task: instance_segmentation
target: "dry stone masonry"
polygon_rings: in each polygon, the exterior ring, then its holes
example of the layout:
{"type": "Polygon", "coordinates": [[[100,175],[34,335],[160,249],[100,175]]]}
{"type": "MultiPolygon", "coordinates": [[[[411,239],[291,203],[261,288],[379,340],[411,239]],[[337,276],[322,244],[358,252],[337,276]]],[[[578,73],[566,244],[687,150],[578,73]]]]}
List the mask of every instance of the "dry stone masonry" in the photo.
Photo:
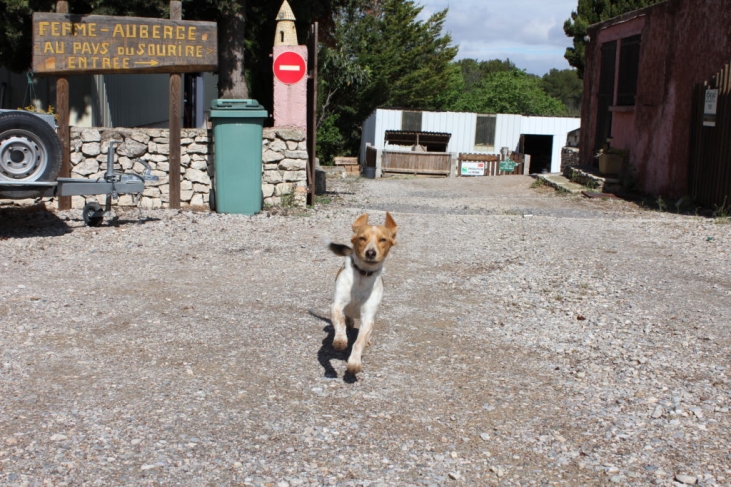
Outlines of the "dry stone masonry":
{"type": "MultiPolygon", "coordinates": [[[[148,181],[139,203],[130,195],[121,195],[116,204],[120,206],[139,206],[146,209],[168,208],[169,204],[169,142],[167,129],[83,128],[71,127],[71,152],[70,157],[72,178],[102,179],[106,170],[107,155],[110,142],[115,141],[115,163],[117,171],[144,173],[146,167],[138,161],[143,161],[150,166],[152,174],[158,177],[158,182],[148,181]]],[[[306,205],[306,175],[307,153],[304,132],[298,129],[263,129],[262,195],[265,206],[277,206],[281,205],[302,206],[306,205]]],[[[183,206],[206,207],[209,202],[209,195],[214,173],[214,159],[212,139],[207,129],[183,129],[181,136],[181,202],[183,206]]],[[[72,197],[73,208],[82,208],[87,201],[101,199],[105,197],[91,195],[72,197]]]]}

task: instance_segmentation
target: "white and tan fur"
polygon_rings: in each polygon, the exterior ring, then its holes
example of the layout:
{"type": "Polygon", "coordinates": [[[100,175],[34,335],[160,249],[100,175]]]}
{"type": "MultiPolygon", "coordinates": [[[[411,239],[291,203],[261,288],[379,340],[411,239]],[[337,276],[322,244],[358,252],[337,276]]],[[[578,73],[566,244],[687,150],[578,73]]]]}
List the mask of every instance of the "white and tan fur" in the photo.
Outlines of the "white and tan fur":
{"type": "Polygon", "coordinates": [[[352,226],[353,231],[352,246],[330,243],[328,248],[338,255],[346,257],[344,265],[336,276],[334,296],[331,311],[331,320],[335,330],[333,347],[338,350],[346,350],[348,343],[346,328],[353,328],[355,318],[360,320],[359,332],[347,362],[347,372],[354,375],[362,371],[362,355],[364,347],[369,341],[377,311],[383,295],[383,285],[382,274],[384,261],[392,246],[396,244],[397,225],[391,215],[387,211],[384,225],[368,225],[368,214],[362,215],[356,219],[352,226]]]}

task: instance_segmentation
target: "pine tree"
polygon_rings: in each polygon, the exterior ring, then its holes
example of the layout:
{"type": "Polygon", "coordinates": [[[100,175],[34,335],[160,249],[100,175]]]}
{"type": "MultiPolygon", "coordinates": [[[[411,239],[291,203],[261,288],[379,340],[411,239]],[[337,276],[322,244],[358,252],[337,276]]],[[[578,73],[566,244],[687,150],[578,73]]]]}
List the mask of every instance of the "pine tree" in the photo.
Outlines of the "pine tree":
{"type": "Polygon", "coordinates": [[[573,46],[566,49],[565,57],[571,66],[576,67],[579,78],[583,78],[583,73],[586,42],[584,38],[590,25],[604,21],[630,11],[638,9],[657,3],[662,0],[578,0],[577,10],[571,13],[571,17],[564,22],[564,31],[567,37],[573,37],[573,46]]]}

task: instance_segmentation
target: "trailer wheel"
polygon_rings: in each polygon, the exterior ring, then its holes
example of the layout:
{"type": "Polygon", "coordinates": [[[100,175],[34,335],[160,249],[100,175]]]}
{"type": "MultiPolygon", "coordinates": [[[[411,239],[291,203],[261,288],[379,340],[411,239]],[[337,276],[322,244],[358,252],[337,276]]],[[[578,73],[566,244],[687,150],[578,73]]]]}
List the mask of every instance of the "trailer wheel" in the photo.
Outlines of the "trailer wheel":
{"type": "MultiPolygon", "coordinates": [[[[0,114],[0,181],[25,182],[52,182],[56,180],[60,170],[62,158],[62,144],[54,129],[45,121],[39,117],[30,113],[21,111],[13,111],[0,114]]],[[[32,198],[40,195],[42,191],[36,190],[0,192],[0,197],[15,198],[32,198]]]]}
{"type": "Polygon", "coordinates": [[[103,221],[104,216],[104,212],[100,204],[96,202],[90,202],[86,203],[82,211],[83,220],[87,226],[94,227],[100,226],[103,221]]]}

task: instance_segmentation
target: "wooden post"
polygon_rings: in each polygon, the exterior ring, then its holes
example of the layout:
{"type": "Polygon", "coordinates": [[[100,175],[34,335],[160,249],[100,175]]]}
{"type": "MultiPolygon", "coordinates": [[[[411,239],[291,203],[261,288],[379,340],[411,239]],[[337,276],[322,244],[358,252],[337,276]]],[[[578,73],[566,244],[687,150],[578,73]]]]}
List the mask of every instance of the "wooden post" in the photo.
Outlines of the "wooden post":
{"type": "Polygon", "coordinates": [[[308,105],[309,115],[307,135],[307,141],[309,158],[307,168],[307,177],[309,186],[308,190],[307,201],[308,205],[314,206],[315,202],[316,186],[316,161],[317,115],[317,99],[318,71],[317,67],[318,59],[318,22],[314,22],[311,28],[309,41],[308,45],[310,70],[309,79],[310,86],[308,92],[308,105]]]}
{"type": "MultiPolygon", "coordinates": [[[[58,135],[61,141],[62,149],[62,154],[61,169],[59,175],[61,177],[70,177],[70,139],[69,116],[69,85],[67,77],[59,77],[56,81],[56,111],[58,118],[58,135]]],[[[67,210],[71,209],[72,203],[70,196],[62,196],[58,198],[58,210],[67,210]]],[[[68,1],[62,0],[56,1],[56,13],[68,13],[68,1]]]]}
{"type": "MultiPolygon", "coordinates": [[[[172,73],[169,79],[169,95],[170,99],[169,108],[169,209],[179,209],[181,201],[180,185],[181,177],[180,173],[181,153],[181,115],[182,77],[180,73],[172,73]]],[[[170,20],[182,20],[182,1],[170,0],[170,20]]]]}

